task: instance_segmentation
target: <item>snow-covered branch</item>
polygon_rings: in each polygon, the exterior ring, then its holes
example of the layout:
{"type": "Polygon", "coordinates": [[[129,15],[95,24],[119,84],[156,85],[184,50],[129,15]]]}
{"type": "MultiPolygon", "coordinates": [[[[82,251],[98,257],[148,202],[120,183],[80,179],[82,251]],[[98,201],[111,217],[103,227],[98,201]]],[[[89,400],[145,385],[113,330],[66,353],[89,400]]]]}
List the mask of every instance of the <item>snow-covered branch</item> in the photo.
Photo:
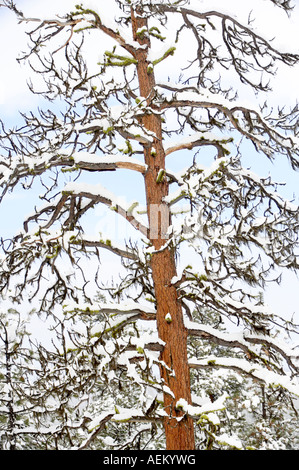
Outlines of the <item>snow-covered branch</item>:
{"type": "Polygon", "coordinates": [[[9,172],[20,178],[35,175],[40,175],[46,170],[58,167],[70,167],[75,170],[98,171],[112,171],[120,168],[132,170],[139,172],[143,174],[146,170],[146,166],[142,164],[139,160],[132,158],[127,158],[120,155],[101,156],[86,152],[75,152],[71,154],[53,154],[45,152],[41,155],[33,156],[29,157],[20,155],[10,159],[3,157],[0,162],[0,166],[3,173],[2,179],[9,179],[9,172]]]}
{"type": "Polygon", "coordinates": [[[90,237],[82,235],[80,237],[72,239],[70,243],[77,246],[82,246],[83,249],[88,248],[100,248],[105,249],[123,258],[126,258],[132,260],[138,260],[138,255],[130,249],[120,246],[113,242],[109,239],[105,239],[101,238],[98,240],[94,237],[90,237]]]}
{"type": "Polygon", "coordinates": [[[282,375],[274,372],[269,368],[257,365],[244,359],[234,358],[222,358],[214,356],[209,356],[202,359],[192,358],[189,361],[189,367],[194,368],[221,368],[233,370],[247,375],[260,382],[264,383],[268,386],[284,388],[292,394],[299,396],[299,386],[297,381],[286,375],[282,375]]]}
{"type": "MultiPolygon", "coordinates": [[[[111,318],[112,323],[109,324],[111,328],[121,323],[123,318],[127,318],[132,320],[132,318],[136,319],[137,318],[147,320],[151,320],[155,319],[156,311],[155,309],[146,305],[131,301],[126,302],[112,303],[113,304],[105,303],[86,304],[70,303],[66,303],[64,308],[65,312],[72,313],[100,313],[107,315],[111,318]],[[119,315],[124,317],[120,319],[119,315]]],[[[94,328],[93,334],[96,334],[96,328],[102,329],[100,325],[94,328]]]]}
{"type": "MultiPolygon", "coordinates": [[[[169,13],[180,15],[183,25],[178,32],[178,37],[185,26],[192,31],[198,46],[194,61],[199,61],[200,71],[197,84],[204,83],[204,76],[209,69],[213,59],[225,69],[229,67],[234,69],[242,82],[257,90],[268,91],[269,86],[263,82],[263,73],[272,74],[276,72],[275,66],[278,61],[291,66],[298,61],[298,54],[282,52],[270,41],[257,32],[250,24],[242,24],[230,9],[222,5],[213,10],[203,11],[195,5],[188,7],[183,4],[169,5],[162,3],[152,6],[153,10],[165,15],[169,13]],[[207,32],[208,28],[213,31],[218,30],[223,41],[218,53],[216,45],[211,43],[207,32]],[[265,51],[267,51],[267,62],[264,61],[265,51]],[[256,78],[256,74],[251,72],[258,72],[259,82],[256,78]],[[201,33],[204,29],[205,34],[201,33]]],[[[289,2],[271,0],[275,4],[283,7],[287,11],[291,10],[289,2]]]]}
{"type": "MultiPolygon", "coordinates": [[[[288,156],[293,167],[298,169],[299,163],[299,146],[297,138],[278,131],[279,126],[274,127],[271,122],[265,119],[259,110],[254,108],[249,104],[226,99],[220,94],[204,93],[199,90],[185,91],[180,87],[178,91],[173,93],[169,96],[161,98],[160,109],[179,108],[188,108],[192,109],[197,108],[211,110],[216,110],[222,114],[226,120],[230,122],[234,129],[251,141],[256,147],[258,151],[262,151],[271,159],[276,149],[288,156]]],[[[287,114],[284,119],[282,117],[280,125],[283,127],[283,121],[289,119],[287,114]]],[[[192,149],[192,143],[193,137],[187,143],[192,149]]],[[[164,88],[170,88],[166,85],[158,85],[164,88]]]]}
{"type": "Polygon", "coordinates": [[[199,133],[199,132],[187,137],[186,137],[177,142],[178,143],[168,145],[165,149],[166,156],[174,152],[186,149],[191,150],[196,147],[205,146],[214,146],[217,150],[218,154],[218,158],[222,158],[229,152],[226,147],[228,143],[232,142],[232,138],[224,139],[211,133],[206,132],[199,133]]]}
{"type": "Polygon", "coordinates": [[[270,355],[271,356],[270,350],[274,351],[280,355],[287,363],[291,369],[297,373],[299,372],[299,355],[295,350],[290,348],[288,345],[276,340],[269,335],[248,333],[238,334],[223,332],[208,325],[196,323],[185,319],[185,325],[190,336],[198,337],[222,346],[230,348],[235,348],[244,351],[247,356],[252,358],[252,360],[260,358],[262,362],[269,362],[273,368],[277,367],[271,363],[270,355]],[[256,348],[252,345],[258,345],[263,347],[261,348],[256,348]]]}
{"type": "Polygon", "coordinates": [[[148,238],[148,228],[144,224],[137,213],[135,204],[125,206],[119,202],[113,193],[107,190],[101,185],[94,185],[74,183],[68,183],[65,187],[63,191],[63,195],[70,195],[76,197],[83,197],[92,200],[94,204],[99,203],[99,202],[105,205],[110,208],[123,217],[128,221],[141,233],[148,238]]]}
{"type": "Polygon", "coordinates": [[[110,411],[106,411],[108,412],[105,412],[101,415],[97,417],[96,422],[94,421],[93,423],[89,423],[89,434],[88,438],[84,441],[82,443],[78,449],[79,450],[84,450],[89,447],[90,443],[94,440],[95,440],[97,436],[105,426],[109,420],[111,420],[115,413],[110,411]]]}

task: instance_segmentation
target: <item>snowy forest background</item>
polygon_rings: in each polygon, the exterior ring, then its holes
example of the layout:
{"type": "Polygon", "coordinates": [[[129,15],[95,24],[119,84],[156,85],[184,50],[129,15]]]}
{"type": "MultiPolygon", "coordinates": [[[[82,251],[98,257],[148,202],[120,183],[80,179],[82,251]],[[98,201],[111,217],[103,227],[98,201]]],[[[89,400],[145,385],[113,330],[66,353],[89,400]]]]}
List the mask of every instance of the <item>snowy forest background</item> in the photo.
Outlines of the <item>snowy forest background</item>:
{"type": "MultiPolygon", "coordinates": [[[[0,81],[1,120],[0,183],[2,190],[0,209],[2,245],[0,275],[0,449],[165,449],[163,396],[165,387],[159,378],[159,356],[163,343],[156,332],[156,308],[150,264],[154,251],[147,237],[142,149],[151,137],[140,125],[137,133],[134,120],[146,108],[140,96],[128,100],[121,83],[134,89],[133,63],[126,64],[113,39],[103,34],[95,51],[93,29],[81,32],[65,29],[44,42],[45,58],[52,51],[58,71],[66,67],[64,47],[68,47],[69,64],[75,64],[80,51],[88,65],[88,76],[83,85],[81,71],[75,67],[55,76],[48,72],[48,82],[38,71],[52,63],[37,61],[42,47],[27,58],[28,31],[38,28],[41,22],[23,21],[3,3],[0,13],[3,72],[0,81]],[[102,171],[105,165],[115,166],[116,172],[102,171]],[[97,99],[103,106],[92,115],[97,99]],[[19,63],[15,59],[24,53],[26,58],[19,63]]],[[[179,29],[170,12],[167,24],[163,14],[151,17],[152,54],[158,85],[155,100],[161,107],[174,103],[165,113],[166,175],[173,187],[166,199],[174,215],[170,239],[177,251],[177,278],[172,280],[182,295],[188,342],[192,405],[181,400],[175,405],[193,418],[197,449],[299,449],[298,316],[298,152],[298,40],[299,5],[295,2],[255,1],[246,6],[234,1],[195,1],[141,1],[148,10],[157,4],[200,11],[219,11],[273,40],[274,48],[294,55],[277,63],[272,50],[273,71],[278,64],[276,76],[267,76],[266,45],[258,44],[260,55],[247,74],[240,60],[240,73],[257,83],[255,88],[232,72],[231,62],[212,65],[208,52],[202,70],[205,96],[200,95],[195,85],[198,78],[198,62],[191,63],[187,30],[179,29]],[[209,124],[199,126],[197,111],[186,112],[187,103],[201,100],[215,104],[208,113],[200,111],[209,124]],[[289,3],[295,7],[290,17],[285,13],[289,3]],[[228,111],[234,105],[238,110],[232,119],[228,111]],[[271,120],[271,112],[279,107],[278,117],[271,120]],[[258,121],[254,113],[263,113],[265,121],[258,121]],[[227,121],[238,118],[234,130],[227,121]],[[231,277],[223,280],[223,265],[231,277]],[[264,90],[270,77],[272,92],[264,90]],[[266,122],[273,126],[267,135],[266,122]]],[[[75,8],[76,1],[53,2],[45,8],[39,1],[17,1],[15,6],[29,18],[50,18],[72,12],[87,27],[97,11],[104,24],[129,35],[128,24],[115,21],[125,14],[129,1],[87,1],[75,8]]],[[[207,40],[218,40],[221,18],[194,19],[190,14],[187,18],[207,40]]],[[[247,40],[246,34],[228,21],[227,34],[241,33],[238,40],[247,40]]],[[[56,26],[47,25],[35,35],[53,33],[56,26]]],[[[164,319],[171,324],[171,314],[164,319]]]]}

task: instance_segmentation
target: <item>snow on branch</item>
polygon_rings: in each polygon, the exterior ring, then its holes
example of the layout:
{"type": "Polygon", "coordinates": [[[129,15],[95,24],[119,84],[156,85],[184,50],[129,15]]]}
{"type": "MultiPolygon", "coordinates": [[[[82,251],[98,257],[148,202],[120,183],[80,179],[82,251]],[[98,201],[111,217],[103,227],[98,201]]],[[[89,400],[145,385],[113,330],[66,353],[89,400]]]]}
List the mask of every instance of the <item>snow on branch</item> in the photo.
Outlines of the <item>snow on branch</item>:
{"type": "Polygon", "coordinates": [[[148,229],[140,219],[138,214],[136,210],[136,205],[134,204],[124,206],[122,203],[120,203],[113,193],[109,191],[100,184],[96,185],[85,184],[75,183],[69,183],[64,187],[62,198],[66,195],[77,196],[86,198],[92,200],[93,203],[102,203],[123,217],[133,225],[139,232],[148,237],[148,229]]]}
{"type": "MultiPolygon", "coordinates": [[[[119,325],[119,318],[117,318],[118,315],[122,315],[130,318],[133,316],[138,318],[147,320],[151,319],[155,319],[156,311],[155,309],[146,305],[131,301],[125,301],[127,302],[111,303],[95,303],[90,305],[85,303],[83,304],[73,303],[67,302],[64,307],[65,312],[71,313],[73,312],[90,313],[102,313],[115,318],[114,323],[119,325]]],[[[94,334],[96,334],[96,329],[101,327],[95,327],[94,334]]]]}
{"type": "Polygon", "coordinates": [[[227,395],[226,394],[220,397],[212,403],[212,402],[198,406],[191,405],[187,403],[185,399],[179,399],[176,404],[176,406],[179,410],[180,408],[184,411],[195,418],[198,418],[198,416],[204,415],[207,413],[212,413],[225,409],[225,400],[227,399],[227,395]]]}
{"type": "Polygon", "coordinates": [[[75,152],[69,155],[61,153],[61,154],[45,152],[41,155],[28,157],[23,155],[17,155],[13,157],[0,157],[0,185],[4,188],[2,198],[8,189],[14,188],[23,178],[30,177],[34,177],[42,174],[51,169],[55,169],[61,167],[63,172],[66,167],[71,171],[85,170],[89,172],[98,171],[115,171],[118,169],[125,169],[135,171],[144,174],[146,170],[146,166],[136,159],[113,155],[103,157],[87,152],[75,152]]]}
{"type": "Polygon", "coordinates": [[[143,423],[141,422],[149,423],[157,421],[161,421],[164,415],[162,411],[157,410],[156,415],[152,417],[149,413],[147,415],[146,410],[140,409],[135,409],[115,407],[115,409],[107,411],[102,413],[97,417],[91,420],[88,424],[88,437],[85,439],[77,450],[84,450],[88,448],[91,443],[95,440],[98,434],[102,431],[106,424],[110,421],[116,423],[143,423]]]}
{"type": "MultiPolygon", "coordinates": [[[[177,34],[177,41],[181,32],[185,27],[192,31],[198,45],[194,62],[198,61],[200,70],[198,84],[203,82],[203,78],[206,72],[210,67],[210,63],[215,60],[225,69],[234,69],[242,82],[257,90],[269,91],[269,83],[263,83],[263,72],[274,75],[276,62],[280,61],[292,67],[298,60],[298,54],[282,52],[273,45],[273,41],[266,39],[253,28],[250,20],[247,25],[240,23],[232,10],[225,5],[221,5],[216,9],[203,11],[203,6],[198,6],[197,2],[191,4],[189,8],[184,5],[177,4],[171,5],[160,2],[152,7],[153,10],[165,15],[165,22],[168,13],[181,15],[183,25],[177,34]],[[219,42],[221,47],[212,44],[209,38],[208,29],[212,31],[219,31],[219,42]],[[254,72],[258,72],[260,76],[258,81],[254,72]]],[[[289,1],[271,0],[275,4],[283,7],[286,11],[290,11],[289,1]]]]}
{"type": "Polygon", "coordinates": [[[225,147],[228,143],[232,142],[233,138],[228,138],[226,139],[219,137],[212,133],[206,132],[197,132],[190,136],[182,139],[176,143],[170,145],[165,148],[165,154],[166,156],[174,152],[186,149],[191,150],[195,147],[204,146],[215,146],[218,152],[218,158],[224,157],[230,151],[225,147]]]}
{"type": "Polygon", "coordinates": [[[272,3],[279,7],[284,9],[288,12],[294,8],[294,6],[292,6],[292,1],[290,0],[270,0],[272,3]]]}
{"type": "Polygon", "coordinates": [[[90,237],[83,235],[79,237],[75,238],[70,241],[71,244],[76,245],[82,246],[83,249],[90,248],[101,248],[110,251],[116,255],[120,256],[120,257],[132,260],[139,260],[138,255],[133,251],[118,245],[114,242],[107,238],[106,239],[100,238],[99,240],[94,237],[90,237]]]}
{"type": "MultiPolygon", "coordinates": [[[[218,314],[220,318],[236,319],[237,324],[241,324],[246,328],[253,332],[255,340],[258,343],[256,336],[264,334],[268,338],[270,329],[272,325],[277,326],[281,320],[263,303],[263,299],[260,291],[251,291],[246,288],[250,282],[250,278],[245,286],[235,285],[234,278],[230,274],[231,286],[227,288],[226,281],[229,276],[224,274],[220,275],[218,268],[215,274],[207,269],[205,274],[199,274],[191,272],[189,276],[184,275],[186,281],[182,282],[178,289],[181,299],[193,303],[193,308],[199,311],[204,308],[210,309],[218,314]]],[[[253,349],[249,344],[243,343],[243,339],[219,335],[214,332],[203,331],[203,337],[206,333],[211,335],[210,340],[227,342],[226,346],[229,346],[232,340],[231,346],[236,347],[253,349]]],[[[292,354],[286,351],[279,351],[279,345],[273,345],[273,349],[283,355],[289,363],[290,367],[294,368],[298,367],[295,360],[296,354],[292,354]]],[[[268,339],[270,344],[272,339],[268,339]]],[[[225,264],[229,264],[228,260],[225,264]]]]}
{"type": "MultiPolygon", "coordinates": [[[[14,293],[12,298],[16,301],[20,301],[23,297],[24,293],[28,293],[30,301],[40,293],[40,311],[46,310],[56,302],[62,302],[68,299],[72,299],[77,303],[82,296],[87,303],[91,301],[86,289],[90,281],[79,264],[82,257],[99,256],[98,248],[106,249],[120,257],[135,261],[139,261],[137,252],[128,247],[121,247],[106,239],[89,238],[81,234],[80,230],[58,229],[47,229],[39,227],[38,231],[27,232],[21,231],[10,241],[1,240],[3,253],[0,258],[0,291],[9,295],[11,283],[14,283],[14,293]],[[13,281],[17,276],[18,282],[13,281]]],[[[62,209],[61,199],[57,205],[53,205],[52,210],[62,209]]],[[[43,212],[41,211],[30,218],[35,220],[36,216],[41,216],[43,212]]],[[[28,217],[27,224],[30,221],[28,217]]]]}
{"type": "MultiPolygon", "coordinates": [[[[268,119],[263,117],[261,111],[244,102],[226,99],[222,95],[193,89],[192,91],[188,90],[188,86],[185,91],[180,87],[169,96],[160,96],[160,109],[178,108],[189,108],[214,109],[221,113],[239,133],[251,141],[256,146],[257,150],[265,153],[269,158],[273,158],[275,152],[279,151],[287,155],[294,169],[299,168],[299,140],[295,137],[279,132],[279,127],[283,130],[287,128],[287,122],[289,118],[290,114],[281,115],[280,120],[274,118],[268,119]]],[[[163,88],[170,88],[170,86],[162,84],[156,86],[163,88]]],[[[192,146],[192,140],[187,144],[192,146]]],[[[298,109],[295,114],[298,115],[298,109]]]]}
{"type": "MultiPolygon", "coordinates": [[[[23,13],[15,8],[12,2],[8,2],[10,9],[14,10],[18,17],[20,22],[31,23],[39,23],[39,26],[30,33],[28,33],[34,43],[36,41],[32,38],[36,33],[44,28],[51,31],[46,36],[46,41],[53,37],[62,30],[66,29],[70,31],[67,41],[52,53],[56,53],[68,46],[72,38],[74,32],[78,32],[90,29],[98,29],[108,36],[116,41],[119,45],[125,49],[135,58],[136,53],[136,49],[139,46],[137,42],[136,43],[125,38],[120,34],[119,30],[115,30],[112,26],[104,24],[98,12],[89,8],[85,8],[81,5],[75,5],[76,11],[72,12],[64,18],[43,18],[25,17],[23,13]]],[[[38,39],[42,39],[40,35],[38,39]]]]}
{"type": "Polygon", "coordinates": [[[212,355],[201,359],[195,358],[191,358],[189,361],[189,367],[194,368],[220,368],[235,370],[240,373],[243,373],[265,384],[270,387],[282,387],[294,395],[299,396],[299,386],[297,381],[286,375],[282,375],[274,372],[269,368],[257,365],[244,359],[234,358],[223,358],[212,355]]]}
{"type": "Polygon", "coordinates": [[[151,351],[160,351],[164,348],[164,343],[158,336],[156,332],[147,333],[145,329],[139,337],[129,336],[129,340],[125,344],[125,327],[140,320],[148,322],[156,319],[156,310],[150,306],[139,302],[130,301],[115,303],[89,303],[71,302],[69,301],[64,304],[64,313],[71,317],[74,315],[84,315],[95,316],[100,315],[103,320],[95,323],[90,332],[92,338],[102,338],[104,335],[122,332],[120,340],[122,345],[121,352],[118,360],[120,364],[129,366],[130,364],[144,359],[142,355],[145,349],[151,351]]]}
{"type": "Polygon", "coordinates": [[[197,244],[198,238],[204,239],[210,248],[205,258],[206,269],[215,275],[218,270],[225,269],[230,277],[235,271],[240,279],[246,277],[250,281],[257,279],[262,279],[263,274],[256,271],[261,264],[258,259],[244,260],[244,251],[239,251],[234,240],[238,240],[237,245],[247,247],[251,245],[269,256],[276,265],[297,269],[298,265],[298,241],[296,235],[297,231],[299,210],[298,205],[281,197],[277,189],[277,184],[273,182],[270,177],[260,177],[250,170],[243,168],[239,157],[226,157],[215,161],[209,168],[195,164],[182,174],[175,176],[180,187],[164,199],[166,203],[173,205],[182,199],[189,200],[198,211],[192,216],[186,216],[183,221],[173,221],[171,234],[178,242],[182,237],[197,244]],[[216,200],[218,205],[218,211],[214,209],[216,200]],[[225,258],[219,258],[220,251],[225,258]]]}
{"type": "Polygon", "coordinates": [[[121,35],[119,28],[116,30],[110,25],[105,25],[101,17],[100,13],[93,9],[85,8],[81,5],[76,5],[76,10],[78,10],[71,15],[74,17],[81,16],[80,21],[86,22],[87,26],[84,28],[94,28],[99,29],[108,36],[113,39],[122,47],[126,50],[136,59],[136,49],[140,48],[140,44],[136,41],[133,41],[123,33],[121,35]]]}
{"type": "Polygon", "coordinates": [[[299,372],[299,354],[296,354],[295,350],[290,348],[287,344],[277,340],[268,335],[262,334],[250,334],[245,332],[240,334],[229,333],[223,332],[208,325],[202,324],[185,319],[185,325],[190,336],[198,337],[205,339],[221,346],[243,350],[249,357],[255,357],[256,359],[260,357],[261,351],[252,345],[259,345],[263,346],[262,351],[265,351],[265,347],[267,347],[267,359],[261,358],[262,361],[269,361],[270,349],[280,354],[286,361],[291,369],[295,372],[299,372]]]}
{"type": "Polygon", "coordinates": [[[83,441],[78,449],[79,450],[84,450],[89,447],[90,444],[95,440],[97,436],[102,430],[110,420],[111,420],[115,413],[114,411],[106,411],[101,414],[95,419],[93,421],[89,423],[89,436],[83,441]]]}
{"type": "MultiPolygon", "coordinates": [[[[89,248],[100,248],[105,249],[123,258],[126,258],[132,260],[139,260],[138,254],[129,248],[121,246],[110,239],[99,236],[99,238],[89,236],[74,230],[59,231],[59,230],[50,231],[42,228],[37,232],[28,232],[28,223],[32,220],[36,220],[37,214],[28,217],[24,223],[26,235],[20,234],[15,237],[21,240],[21,245],[29,247],[36,244],[47,246],[49,250],[50,248],[59,245],[67,252],[71,255],[71,251],[80,249],[84,251],[89,248]]],[[[43,210],[39,211],[40,216],[43,212],[43,210]]]]}

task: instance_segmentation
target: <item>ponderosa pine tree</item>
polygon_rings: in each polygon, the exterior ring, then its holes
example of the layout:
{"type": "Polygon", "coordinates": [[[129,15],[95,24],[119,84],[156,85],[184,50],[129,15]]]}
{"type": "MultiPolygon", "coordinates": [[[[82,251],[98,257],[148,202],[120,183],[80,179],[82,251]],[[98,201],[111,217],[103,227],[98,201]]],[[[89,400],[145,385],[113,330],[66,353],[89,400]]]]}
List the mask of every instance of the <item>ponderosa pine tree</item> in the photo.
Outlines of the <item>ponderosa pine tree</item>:
{"type": "MultiPolygon", "coordinates": [[[[122,382],[123,370],[138,390],[124,412],[111,404],[101,413],[94,403],[95,416],[89,428],[82,418],[87,435],[76,447],[85,448],[94,443],[109,422],[163,422],[167,449],[195,449],[194,422],[202,423],[201,417],[224,407],[224,397],[202,403],[192,393],[189,370],[230,369],[246,375],[270,388],[277,387],[298,396],[298,351],[281,340],[281,332],[296,335],[297,325],[269,311],[261,293],[280,268],[298,270],[298,205],[283,199],[271,177],[262,176],[243,166],[244,152],[254,149],[262,159],[288,158],[293,169],[298,170],[297,108],[275,110],[253,98],[271,91],[267,77],[274,75],[279,64],[291,67],[298,63],[299,55],[279,51],[275,44],[254,29],[250,16],[245,24],[221,7],[211,10],[199,1],[114,0],[112,21],[104,19],[107,2],[83,2],[62,18],[28,18],[13,1],[6,0],[3,5],[13,11],[21,22],[29,25],[30,50],[22,57],[43,80],[40,90],[32,83],[31,90],[49,100],[51,109],[23,115],[24,126],[9,131],[2,124],[0,169],[1,201],[5,205],[5,195],[21,185],[28,190],[39,180],[44,188],[43,204],[24,220],[23,229],[10,240],[2,240],[0,287],[3,296],[17,302],[39,300],[39,311],[58,316],[60,310],[78,326],[86,315],[97,319],[78,341],[84,341],[93,359],[89,378],[104,377],[106,382],[122,382]],[[99,204],[111,209],[135,229],[136,236],[119,247],[113,240],[113,233],[89,237],[85,229],[86,218],[99,204]],[[101,173],[126,171],[139,174],[145,191],[145,208],[137,200],[129,205],[98,183],[101,173]],[[105,270],[100,261],[101,250],[108,250],[121,259],[127,274],[118,284],[104,290],[99,280],[105,270]],[[188,357],[188,338],[198,338],[239,353],[188,357]],[[181,153],[183,170],[175,172],[165,163],[176,153],[181,153]],[[207,308],[219,319],[212,326],[199,320],[207,308]],[[159,68],[174,60],[176,66],[159,77],[159,68]],[[255,93],[248,102],[237,97],[247,89],[255,93]],[[106,293],[105,302],[94,301],[98,288],[106,293]],[[178,271],[188,249],[193,260],[178,271]],[[212,154],[210,166],[202,166],[200,157],[212,154]]],[[[285,13],[291,10],[290,2],[269,0],[269,4],[285,13]]],[[[75,353],[65,348],[61,356],[67,371],[68,354],[75,353]]],[[[79,367],[71,372],[83,374],[79,367]]]]}

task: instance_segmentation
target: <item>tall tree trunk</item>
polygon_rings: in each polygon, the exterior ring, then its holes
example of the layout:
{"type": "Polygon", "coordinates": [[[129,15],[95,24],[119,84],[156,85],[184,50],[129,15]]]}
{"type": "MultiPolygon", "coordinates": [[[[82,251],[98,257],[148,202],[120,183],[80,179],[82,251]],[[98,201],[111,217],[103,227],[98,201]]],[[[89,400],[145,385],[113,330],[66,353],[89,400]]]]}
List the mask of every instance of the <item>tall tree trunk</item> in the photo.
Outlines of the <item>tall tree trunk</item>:
{"type": "MultiPolygon", "coordinates": [[[[172,278],[176,275],[175,254],[174,250],[168,247],[160,250],[167,242],[166,232],[171,222],[169,212],[163,198],[168,194],[168,186],[167,179],[162,177],[165,166],[165,154],[162,142],[162,126],[161,117],[157,114],[151,113],[143,117],[142,122],[146,129],[155,134],[153,146],[144,149],[145,162],[148,168],[145,177],[145,183],[151,242],[157,251],[152,255],[151,265],[157,305],[157,325],[159,337],[166,343],[160,358],[161,362],[160,371],[165,386],[164,397],[164,405],[167,415],[164,421],[164,425],[166,436],[166,445],[168,450],[191,450],[195,448],[193,422],[189,416],[179,419],[183,413],[175,407],[178,399],[182,398],[191,404],[190,378],[187,357],[187,336],[183,321],[183,313],[181,304],[178,298],[176,289],[171,283],[172,278]]],[[[140,95],[146,99],[149,106],[153,96],[155,84],[155,76],[148,60],[148,51],[146,47],[138,49],[137,56],[138,63],[137,67],[140,95]]],[[[134,40],[141,45],[150,47],[150,40],[148,36],[140,34],[141,28],[147,29],[147,20],[132,9],[132,24],[134,40]]]]}

